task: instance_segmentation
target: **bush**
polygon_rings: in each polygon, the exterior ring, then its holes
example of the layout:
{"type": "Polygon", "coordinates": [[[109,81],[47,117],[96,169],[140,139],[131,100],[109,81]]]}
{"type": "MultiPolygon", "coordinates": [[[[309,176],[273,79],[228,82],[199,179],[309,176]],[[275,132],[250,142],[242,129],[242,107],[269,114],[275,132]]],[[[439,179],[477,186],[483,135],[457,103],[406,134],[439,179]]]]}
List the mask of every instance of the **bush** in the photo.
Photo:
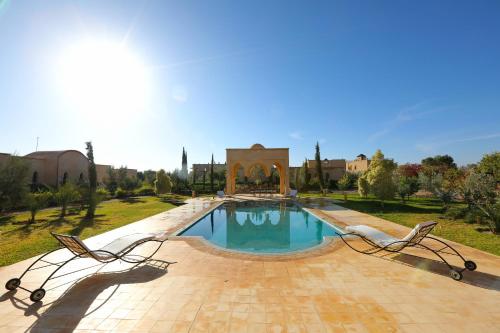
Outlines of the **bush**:
{"type": "Polygon", "coordinates": [[[481,224],[483,223],[483,218],[484,216],[482,212],[477,209],[472,209],[468,211],[465,216],[464,219],[465,222],[470,224],[474,224],[478,223],[481,224]]]}
{"type": "Polygon", "coordinates": [[[154,190],[151,186],[146,185],[134,191],[135,194],[139,196],[153,196],[155,195],[155,191],[154,190]]]}
{"type": "Polygon", "coordinates": [[[68,205],[80,199],[81,199],[80,194],[76,186],[70,183],[67,183],[59,187],[58,191],[54,193],[54,197],[56,201],[61,207],[61,212],[60,216],[63,217],[66,215],[66,210],[68,205]]]}
{"type": "Polygon", "coordinates": [[[445,215],[449,218],[455,220],[460,219],[465,217],[468,212],[468,209],[466,208],[456,207],[452,207],[447,210],[445,215]]]}
{"type": "Polygon", "coordinates": [[[47,207],[49,203],[52,198],[52,194],[49,192],[38,192],[36,193],[28,193],[25,200],[26,205],[31,214],[31,219],[30,217],[29,223],[35,223],[35,218],[38,211],[42,209],[47,207]]]}
{"type": "Polygon", "coordinates": [[[99,199],[99,201],[103,201],[108,199],[112,196],[111,195],[105,188],[98,188],[96,191],[97,196],[99,199]]]}
{"type": "Polygon", "coordinates": [[[118,188],[115,193],[116,198],[125,198],[131,195],[130,194],[128,191],[127,191],[121,188],[118,188]]]}

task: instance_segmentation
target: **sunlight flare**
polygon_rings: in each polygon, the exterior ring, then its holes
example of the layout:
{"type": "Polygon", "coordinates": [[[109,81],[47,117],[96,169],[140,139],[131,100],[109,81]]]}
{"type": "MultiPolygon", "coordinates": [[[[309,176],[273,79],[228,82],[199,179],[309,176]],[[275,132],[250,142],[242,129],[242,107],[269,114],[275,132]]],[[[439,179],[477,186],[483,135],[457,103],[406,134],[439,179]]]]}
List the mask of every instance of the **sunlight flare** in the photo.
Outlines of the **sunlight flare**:
{"type": "Polygon", "coordinates": [[[76,43],[65,49],[61,56],[58,67],[59,79],[61,90],[71,107],[81,112],[98,115],[107,119],[119,116],[128,116],[143,110],[147,104],[149,89],[149,80],[146,68],[139,57],[125,46],[118,43],[111,42],[104,40],[88,39],[76,43]]]}

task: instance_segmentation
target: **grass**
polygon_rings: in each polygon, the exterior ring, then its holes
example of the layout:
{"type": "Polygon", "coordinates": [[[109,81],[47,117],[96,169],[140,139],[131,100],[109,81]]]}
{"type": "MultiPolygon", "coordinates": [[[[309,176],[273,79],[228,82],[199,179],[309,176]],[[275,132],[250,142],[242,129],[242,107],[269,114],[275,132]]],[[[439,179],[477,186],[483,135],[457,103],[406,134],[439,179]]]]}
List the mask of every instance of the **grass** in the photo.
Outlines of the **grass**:
{"type": "MultiPolygon", "coordinates": [[[[28,212],[21,212],[8,215],[0,216],[0,266],[8,265],[54,249],[58,246],[57,242],[48,232],[53,232],[77,235],[83,239],[114,229],[170,209],[176,206],[169,202],[170,197],[136,197],[131,198],[111,200],[103,202],[97,207],[95,219],[89,220],[84,218],[85,211],[79,212],[77,208],[71,208],[65,218],[59,218],[60,208],[51,208],[40,211],[37,215],[35,223],[31,224],[27,222],[30,216],[28,212]]],[[[173,199],[179,200],[186,198],[177,196],[173,199]]]]}
{"type": "MultiPolygon", "coordinates": [[[[398,200],[386,201],[383,211],[379,201],[372,197],[362,198],[356,194],[348,194],[348,201],[343,203],[343,195],[334,193],[336,194],[328,194],[326,197],[339,200],[338,205],[354,210],[372,215],[412,228],[419,223],[431,220],[439,222],[432,233],[437,236],[488,252],[496,255],[500,255],[500,236],[491,233],[485,225],[467,223],[462,219],[453,220],[445,216],[441,202],[435,199],[429,198],[412,198],[404,204],[398,200]]],[[[302,194],[301,197],[320,197],[320,194],[302,194]]],[[[452,206],[458,206],[465,207],[462,203],[452,203],[452,206]]]]}

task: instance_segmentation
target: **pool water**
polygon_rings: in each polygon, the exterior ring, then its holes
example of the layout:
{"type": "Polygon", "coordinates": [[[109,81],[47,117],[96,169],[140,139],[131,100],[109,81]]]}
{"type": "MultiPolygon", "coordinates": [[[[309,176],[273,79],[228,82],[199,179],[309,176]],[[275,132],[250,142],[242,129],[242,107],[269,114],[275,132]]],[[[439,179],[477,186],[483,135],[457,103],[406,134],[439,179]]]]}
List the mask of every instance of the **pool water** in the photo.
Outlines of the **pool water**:
{"type": "Polygon", "coordinates": [[[201,236],[217,246],[232,250],[254,253],[283,253],[303,250],[318,245],[323,242],[325,236],[336,236],[335,231],[340,231],[333,226],[317,218],[293,203],[285,202],[278,202],[247,201],[243,202],[229,202],[221,205],[180,233],[179,236],[201,236]]]}

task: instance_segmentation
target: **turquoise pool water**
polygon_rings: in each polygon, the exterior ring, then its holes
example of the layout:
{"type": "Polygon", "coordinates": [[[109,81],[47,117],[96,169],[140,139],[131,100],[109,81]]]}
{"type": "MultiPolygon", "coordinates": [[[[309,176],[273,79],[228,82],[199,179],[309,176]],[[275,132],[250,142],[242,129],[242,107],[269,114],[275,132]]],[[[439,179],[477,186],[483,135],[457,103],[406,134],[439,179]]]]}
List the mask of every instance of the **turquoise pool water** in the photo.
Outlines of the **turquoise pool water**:
{"type": "Polygon", "coordinates": [[[187,229],[180,233],[179,236],[201,236],[217,246],[232,250],[254,253],[283,253],[303,250],[318,245],[323,242],[324,236],[335,236],[336,229],[331,225],[322,221],[293,203],[247,201],[245,202],[232,202],[223,204],[196,222],[187,229]]]}

